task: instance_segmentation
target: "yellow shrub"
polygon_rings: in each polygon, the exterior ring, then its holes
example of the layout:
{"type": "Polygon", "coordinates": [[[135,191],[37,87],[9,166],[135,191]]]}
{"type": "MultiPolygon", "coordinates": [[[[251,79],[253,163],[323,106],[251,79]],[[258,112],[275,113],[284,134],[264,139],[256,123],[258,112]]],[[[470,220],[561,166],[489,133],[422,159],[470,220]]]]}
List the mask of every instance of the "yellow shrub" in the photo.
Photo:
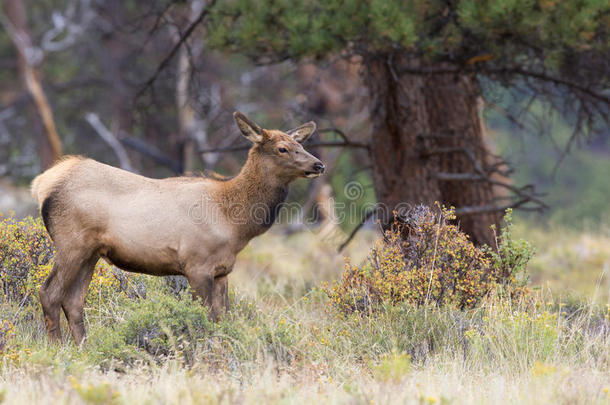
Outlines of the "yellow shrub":
{"type": "Polygon", "coordinates": [[[52,267],[52,261],[54,250],[52,243],[46,232],[41,220],[30,217],[19,221],[12,217],[4,217],[0,214],[0,287],[4,300],[14,300],[20,302],[25,299],[31,299],[32,288],[41,284],[52,267]]]}
{"type": "Polygon", "coordinates": [[[517,273],[524,271],[525,265],[531,256],[530,245],[516,244],[507,239],[511,233],[503,231],[499,239],[498,247],[495,251],[487,247],[481,249],[474,246],[467,236],[452,223],[455,217],[452,211],[443,208],[435,212],[424,206],[419,206],[395,221],[392,227],[386,232],[383,240],[378,242],[371,252],[368,263],[362,266],[352,266],[348,261],[341,280],[325,290],[332,303],[344,312],[363,311],[370,312],[380,304],[408,303],[414,305],[435,304],[441,306],[448,305],[462,309],[475,307],[489,292],[501,286],[513,296],[523,291],[522,281],[517,279],[517,273]]]}
{"type": "MultiPolygon", "coordinates": [[[[0,296],[3,300],[20,302],[31,302],[37,295],[37,291],[48,276],[53,266],[54,246],[45,229],[41,219],[29,217],[22,220],[17,220],[13,217],[4,217],[0,214],[0,296]]],[[[100,261],[97,265],[89,290],[90,294],[98,295],[122,290],[124,286],[119,279],[118,271],[103,261],[100,261]]]]}
{"type": "Polygon", "coordinates": [[[9,342],[15,333],[15,326],[11,321],[7,320],[2,320],[4,321],[0,321],[0,355],[6,354],[9,344],[9,342]]]}

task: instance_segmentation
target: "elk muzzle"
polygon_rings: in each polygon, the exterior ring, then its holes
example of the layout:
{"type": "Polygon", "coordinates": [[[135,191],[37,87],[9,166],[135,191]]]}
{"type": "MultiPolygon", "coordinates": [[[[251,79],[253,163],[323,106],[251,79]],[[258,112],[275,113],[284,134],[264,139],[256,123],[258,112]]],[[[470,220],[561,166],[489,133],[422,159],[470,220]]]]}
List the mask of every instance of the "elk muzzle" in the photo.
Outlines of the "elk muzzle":
{"type": "Polygon", "coordinates": [[[314,178],[319,176],[324,173],[325,169],[325,165],[321,162],[317,160],[312,166],[311,170],[305,171],[305,177],[310,178],[314,178]]]}

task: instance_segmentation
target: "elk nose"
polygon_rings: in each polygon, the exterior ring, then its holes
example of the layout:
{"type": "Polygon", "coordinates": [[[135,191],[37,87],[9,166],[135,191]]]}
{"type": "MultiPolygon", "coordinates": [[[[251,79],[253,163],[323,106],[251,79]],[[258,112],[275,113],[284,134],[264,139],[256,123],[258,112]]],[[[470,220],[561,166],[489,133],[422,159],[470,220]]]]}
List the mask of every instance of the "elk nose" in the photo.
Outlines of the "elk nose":
{"type": "Polygon", "coordinates": [[[313,168],[316,172],[320,173],[324,173],[325,169],[325,165],[320,162],[316,162],[315,164],[314,162],[313,168]]]}

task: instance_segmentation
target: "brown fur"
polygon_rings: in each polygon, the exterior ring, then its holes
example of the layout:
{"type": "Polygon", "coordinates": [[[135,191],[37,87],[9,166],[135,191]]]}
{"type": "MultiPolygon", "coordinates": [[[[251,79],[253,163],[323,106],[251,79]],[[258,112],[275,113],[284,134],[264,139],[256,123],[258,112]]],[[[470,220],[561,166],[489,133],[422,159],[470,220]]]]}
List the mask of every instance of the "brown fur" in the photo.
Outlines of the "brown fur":
{"type": "Polygon", "coordinates": [[[67,157],[39,176],[32,182],[32,194],[38,201],[44,221],[56,247],[55,265],[39,293],[50,340],[61,340],[59,325],[60,307],[64,312],[76,343],[84,341],[83,305],[95,264],[101,257],[125,270],[159,276],[185,275],[196,295],[211,308],[211,315],[214,319],[228,309],[227,276],[232,270],[237,253],[243,249],[250,239],[266,231],[273,221],[276,210],[285,197],[289,183],[297,177],[313,177],[322,173],[324,168],[320,161],[305,151],[297,141],[303,142],[315,129],[315,124],[309,123],[286,133],[275,130],[263,130],[237,112],[235,118],[244,136],[254,142],[244,166],[236,177],[223,181],[208,178],[182,177],[157,180],[141,176],[82,157],[67,157]]]}

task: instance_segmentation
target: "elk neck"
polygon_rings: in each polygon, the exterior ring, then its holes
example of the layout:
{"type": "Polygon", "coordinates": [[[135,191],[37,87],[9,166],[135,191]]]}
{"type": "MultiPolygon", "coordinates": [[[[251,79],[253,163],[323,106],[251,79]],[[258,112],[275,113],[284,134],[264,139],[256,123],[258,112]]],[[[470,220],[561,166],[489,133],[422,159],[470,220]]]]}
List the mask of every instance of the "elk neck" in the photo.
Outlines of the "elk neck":
{"type": "Polygon", "coordinates": [[[248,159],[237,176],[226,182],[221,198],[227,207],[225,211],[229,216],[242,226],[248,235],[255,236],[267,230],[274,222],[279,210],[287,195],[289,183],[292,179],[277,175],[261,156],[261,153],[256,146],[249,151],[248,159]],[[240,208],[230,208],[236,205],[240,208]]]}

